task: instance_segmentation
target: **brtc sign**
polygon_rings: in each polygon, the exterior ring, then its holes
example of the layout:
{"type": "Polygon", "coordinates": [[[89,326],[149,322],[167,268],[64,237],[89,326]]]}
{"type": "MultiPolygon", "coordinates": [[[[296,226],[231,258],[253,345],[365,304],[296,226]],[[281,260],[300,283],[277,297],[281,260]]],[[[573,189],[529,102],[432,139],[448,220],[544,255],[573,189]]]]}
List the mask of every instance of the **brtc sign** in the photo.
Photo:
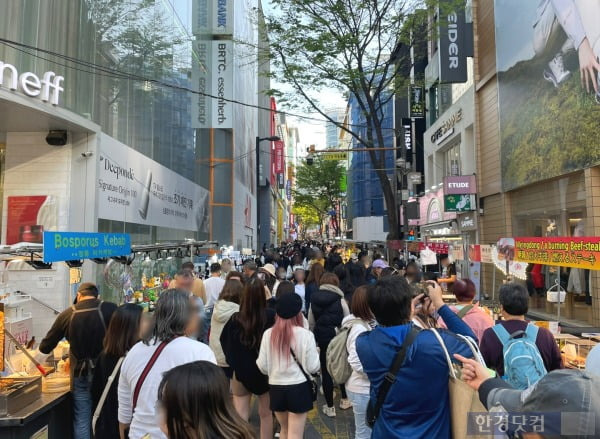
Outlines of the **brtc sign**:
{"type": "Polygon", "coordinates": [[[87,259],[92,258],[105,258],[119,256],[128,256],[131,252],[131,242],[129,234],[109,233],[60,232],[51,232],[45,231],[43,238],[43,258],[45,263],[63,261],[87,259]]]}

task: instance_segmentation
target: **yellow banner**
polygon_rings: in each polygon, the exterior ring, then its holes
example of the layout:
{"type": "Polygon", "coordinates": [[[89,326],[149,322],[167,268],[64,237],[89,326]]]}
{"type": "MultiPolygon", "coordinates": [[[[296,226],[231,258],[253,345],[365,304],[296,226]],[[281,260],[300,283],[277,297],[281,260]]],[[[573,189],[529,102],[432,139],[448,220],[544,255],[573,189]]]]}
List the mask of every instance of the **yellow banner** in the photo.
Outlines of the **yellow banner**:
{"type": "Polygon", "coordinates": [[[348,156],[348,152],[329,152],[327,153],[323,153],[323,156],[324,160],[334,161],[338,161],[347,160],[348,156]]]}
{"type": "Polygon", "coordinates": [[[594,270],[600,270],[600,237],[518,237],[514,238],[515,244],[515,260],[518,261],[537,264],[569,267],[594,270]]]}

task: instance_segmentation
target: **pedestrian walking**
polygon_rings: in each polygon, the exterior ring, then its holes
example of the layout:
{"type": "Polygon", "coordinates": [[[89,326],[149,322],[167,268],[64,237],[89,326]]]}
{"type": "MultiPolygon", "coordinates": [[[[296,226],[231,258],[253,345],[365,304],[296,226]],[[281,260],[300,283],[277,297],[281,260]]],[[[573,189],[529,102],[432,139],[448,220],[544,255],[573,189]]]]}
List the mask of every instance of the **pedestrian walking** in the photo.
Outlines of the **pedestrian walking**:
{"type": "Polygon", "coordinates": [[[320,280],[323,274],[325,273],[324,266],[319,263],[314,263],[311,267],[308,273],[308,276],[306,280],[305,297],[305,305],[307,309],[307,313],[310,307],[311,299],[312,294],[316,293],[319,289],[320,280]]]}
{"type": "Polygon", "coordinates": [[[259,370],[256,364],[262,338],[265,331],[274,325],[275,311],[267,308],[264,283],[259,278],[252,278],[245,286],[240,302],[239,312],[234,313],[223,329],[220,339],[227,363],[233,370],[232,384],[233,404],[243,420],[249,420],[251,405],[251,397],[255,394],[258,398],[258,412],[260,420],[260,439],[273,439],[273,419],[269,404],[269,392],[268,377],[259,370]]]}
{"type": "Polygon", "coordinates": [[[238,415],[233,406],[229,394],[229,382],[216,365],[206,361],[197,361],[175,367],[164,374],[158,390],[158,415],[161,431],[170,439],[210,439],[214,438],[241,439],[255,439],[255,433],[250,425],[238,415]]]}
{"type": "MultiPolygon", "coordinates": [[[[332,273],[325,273],[321,277],[319,282],[320,286],[318,291],[311,295],[308,321],[310,327],[313,331],[320,350],[320,356],[323,391],[326,402],[322,409],[324,414],[329,417],[336,417],[333,396],[333,380],[327,369],[326,357],[327,347],[336,334],[345,316],[349,315],[349,308],[339,287],[339,281],[336,275],[332,273]]],[[[351,404],[348,400],[344,386],[340,385],[341,396],[339,408],[344,410],[350,408],[351,404]]]]}
{"type": "Polygon", "coordinates": [[[303,327],[302,300],[298,295],[292,292],[282,294],[277,300],[276,311],[277,315],[275,325],[266,331],[263,337],[257,362],[258,368],[269,377],[270,408],[274,412],[281,427],[280,439],[302,439],[308,412],[313,408],[313,384],[310,375],[318,372],[320,364],[314,336],[311,332],[303,327]]]}
{"type": "Polygon", "coordinates": [[[118,408],[118,401],[117,390],[121,365],[127,353],[142,337],[147,325],[142,323],[143,315],[143,310],[138,304],[123,304],[113,314],[103,342],[104,348],[98,359],[94,372],[91,390],[93,405],[92,431],[95,439],[113,439],[119,437],[118,408]]]}
{"type": "Polygon", "coordinates": [[[154,316],[155,321],[150,335],[143,341],[138,342],[128,353],[121,367],[118,389],[119,410],[118,415],[121,439],[140,439],[148,434],[153,438],[165,438],[158,425],[156,407],[159,384],[165,372],[177,366],[196,361],[209,361],[216,364],[215,356],[208,346],[189,337],[196,334],[200,323],[195,303],[191,300],[188,292],[179,290],[167,290],[162,293],[157,301],[154,316]]]}

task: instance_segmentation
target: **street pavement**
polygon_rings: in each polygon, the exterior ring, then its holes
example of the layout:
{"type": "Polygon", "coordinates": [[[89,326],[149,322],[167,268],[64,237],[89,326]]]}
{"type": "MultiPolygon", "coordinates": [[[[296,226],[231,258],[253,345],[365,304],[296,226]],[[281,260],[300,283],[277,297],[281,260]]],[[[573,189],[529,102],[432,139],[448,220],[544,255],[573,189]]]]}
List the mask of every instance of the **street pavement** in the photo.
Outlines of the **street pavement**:
{"type": "MultiPolygon", "coordinates": [[[[319,393],[317,402],[316,402],[312,411],[308,413],[308,418],[304,434],[304,439],[352,439],[354,436],[354,418],[352,409],[344,410],[339,409],[339,390],[337,390],[335,399],[336,413],[337,417],[329,418],[323,414],[321,408],[325,402],[323,396],[319,393]]],[[[255,398],[252,417],[250,421],[257,429],[259,425],[257,411],[256,399],[255,398]]]]}

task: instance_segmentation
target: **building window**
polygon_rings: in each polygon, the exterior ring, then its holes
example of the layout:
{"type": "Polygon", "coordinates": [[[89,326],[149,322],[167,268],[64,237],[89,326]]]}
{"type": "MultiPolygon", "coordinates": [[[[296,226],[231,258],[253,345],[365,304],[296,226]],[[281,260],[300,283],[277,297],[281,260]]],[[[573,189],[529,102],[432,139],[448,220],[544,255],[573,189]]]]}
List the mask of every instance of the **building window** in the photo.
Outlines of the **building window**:
{"type": "Polygon", "coordinates": [[[444,152],[445,176],[455,176],[460,175],[461,170],[460,159],[460,143],[457,143],[444,152]]]}

